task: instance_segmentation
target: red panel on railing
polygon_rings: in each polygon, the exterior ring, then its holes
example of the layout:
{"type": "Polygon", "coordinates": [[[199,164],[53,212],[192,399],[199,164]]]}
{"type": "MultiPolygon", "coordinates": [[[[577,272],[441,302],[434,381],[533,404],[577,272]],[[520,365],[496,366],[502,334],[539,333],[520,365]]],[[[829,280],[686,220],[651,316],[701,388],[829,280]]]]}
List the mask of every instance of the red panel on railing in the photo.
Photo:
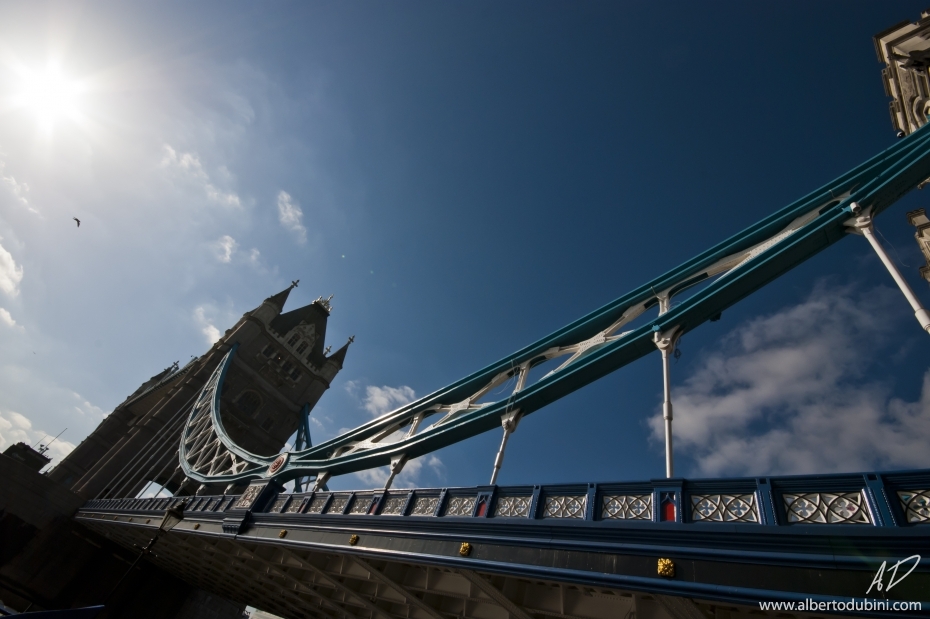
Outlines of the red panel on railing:
{"type": "Polygon", "coordinates": [[[667,500],[663,502],[661,512],[661,521],[667,521],[674,522],[676,519],[675,505],[673,501],[667,500]]]}

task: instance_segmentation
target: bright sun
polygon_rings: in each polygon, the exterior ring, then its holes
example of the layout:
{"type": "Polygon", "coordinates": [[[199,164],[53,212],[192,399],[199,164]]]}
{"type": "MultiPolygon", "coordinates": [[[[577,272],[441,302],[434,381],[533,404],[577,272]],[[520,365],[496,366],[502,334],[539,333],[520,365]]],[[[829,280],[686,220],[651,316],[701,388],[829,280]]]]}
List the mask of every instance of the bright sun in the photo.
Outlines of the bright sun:
{"type": "Polygon", "coordinates": [[[43,128],[50,129],[58,121],[65,118],[75,119],[79,113],[78,102],[81,89],[79,83],[62,73],[58,67],[50,66],[43,71],[22,71],[21,76],[21,84],[16,97],[17,106],[34,115],[43,128]]]}

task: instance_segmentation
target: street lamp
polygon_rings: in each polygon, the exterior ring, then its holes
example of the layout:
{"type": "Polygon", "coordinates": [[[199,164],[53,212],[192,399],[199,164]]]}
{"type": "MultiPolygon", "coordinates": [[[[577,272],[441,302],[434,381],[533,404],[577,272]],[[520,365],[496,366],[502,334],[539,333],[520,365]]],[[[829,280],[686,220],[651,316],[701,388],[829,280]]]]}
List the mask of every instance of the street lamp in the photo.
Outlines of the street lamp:
{"type": "Polygon", "coordinates": [[[125,579],[132,571],[138,562],[146,555],[150,553],[157,540],[165,533],[172,529],[184,519],[184,511],[187,505],[187,501],[182,501],[176,505],[167,509],[158,529],[153,537],[143,549],[127,571],[110,592],[104,600],[104,603],[110,599],[125,579]]]}

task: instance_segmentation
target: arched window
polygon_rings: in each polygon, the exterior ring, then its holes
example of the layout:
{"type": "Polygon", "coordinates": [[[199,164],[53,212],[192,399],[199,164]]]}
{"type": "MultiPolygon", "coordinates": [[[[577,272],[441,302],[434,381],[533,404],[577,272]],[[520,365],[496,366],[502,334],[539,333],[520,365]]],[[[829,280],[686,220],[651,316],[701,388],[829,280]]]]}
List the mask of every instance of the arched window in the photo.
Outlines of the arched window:
{"type": "Polygon", "coordinates": [[[296,349],[296,353],[299,355],[303,353],[308,347],[308,345],[309,345],[307,341],[302,341],[296,349]]]}
{"type": "Polygon", "coordinates": [[[253,417],[262,404],[262,399],[260,395],[254,391],[244,391],[238,398],[235,403],[238,409],[245,414],[253,417]]]}

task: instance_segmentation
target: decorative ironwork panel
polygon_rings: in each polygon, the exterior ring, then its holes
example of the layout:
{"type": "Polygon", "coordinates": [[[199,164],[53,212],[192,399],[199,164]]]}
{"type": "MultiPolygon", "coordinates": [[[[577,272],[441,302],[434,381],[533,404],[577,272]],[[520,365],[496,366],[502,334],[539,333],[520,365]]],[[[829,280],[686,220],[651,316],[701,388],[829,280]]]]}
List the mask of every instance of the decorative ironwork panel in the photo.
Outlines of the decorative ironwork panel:
{"type": "Polygon", "coordinates": [[[323,510],[330,495],[327,494],[323,495],[315,495],[305,513],[312,514],[319,514],[323,513],[323,510]]]}
{"type": "Polygon", "coordinates": [[[543,516],[545,518],[567,518],[584,519],[587,505],[587,496],[548,496],[545,500],[545,510],[543,516]]]}
{"type": "Polygon", "coordinates": [[[919,523],[930,522],[930,490],[913,490],[911,491],[897,491],[898,496],[906,515],[907,522],[912,523],[919,523]]]}
{"type": "Polygon", "coordinates": [[[470,517],[475,508],[476,497],[453,497],[448,500],[445,510],[444,516],[459,516],[470,517]]]}
{"type": "Polygon", "coordinates": [[[494,517],[528,517],[530,505],[532,497],[526,496],[521,497],[517,496],[511,496],[509,497],[502,497],[498,498],[494,513],[494,517]]]}
{"type": "Polygon", "coordinates": [[[692,495],[691,499],[692,505],[692,522],[727,522],[760,523],[757,504],[754,493],[749,494],[729,495],[692,495]]]}
{"type": "Polygon", "coordinates": [[[405,504],[406,504],[407,496],[397,496],[395,497],[391,497],[387,499],[381,512],[382,515],[401,515],[405,504]]]}
{"type": "Polygon", "coordinates": [[[653,517],[653,498],[651,494],[643,495],[619,495],[602,497],[602,506],[601,519],[646,520],[651,521],[653,517]]]}
{"type": "Polygon", "coordinates": [[[439,501],[439,497],[416,497],[411,515],[416,516],[432,516],[435,512],[439,501]]]}
{"type": "Polygon", "coordinates": [[[845,493],[819,493],[785,494],[784,499],[790,524],[872,524],[862,491],[845,493]]]}
{"type": "Polygon", "coordinates": [[[372,499],[372,495],[357,495],[350,509],[350,514],[358,515],[361,514],[367,514],[371,505],[372,499]]]}
{"type": "Polygon", "coordinates": [[[248,487],[239,498],[234,505],[235,508],[249,509],[264,487],[259,485],[253,485],[248,487]]]}
{"type": "Polygon", "coordinates": [[[343,513],[350,497],[347,495],[336,495],[327,508],[326,513],[330,514],[334,513],[339,514],[343,513]]]}
{"type": "Polygon", "coordinates": [[[306,501],[306,498],[298,496],[293,498],[291,502],[286,509],[286,513],[295,513],[299,512],[301,508],[306,501]]]}
{"type": "Polygon", "coordinates": [[[269,511],[271,513],[280,513],[291,497],[284,495],[276,498],[269,511]]]}

